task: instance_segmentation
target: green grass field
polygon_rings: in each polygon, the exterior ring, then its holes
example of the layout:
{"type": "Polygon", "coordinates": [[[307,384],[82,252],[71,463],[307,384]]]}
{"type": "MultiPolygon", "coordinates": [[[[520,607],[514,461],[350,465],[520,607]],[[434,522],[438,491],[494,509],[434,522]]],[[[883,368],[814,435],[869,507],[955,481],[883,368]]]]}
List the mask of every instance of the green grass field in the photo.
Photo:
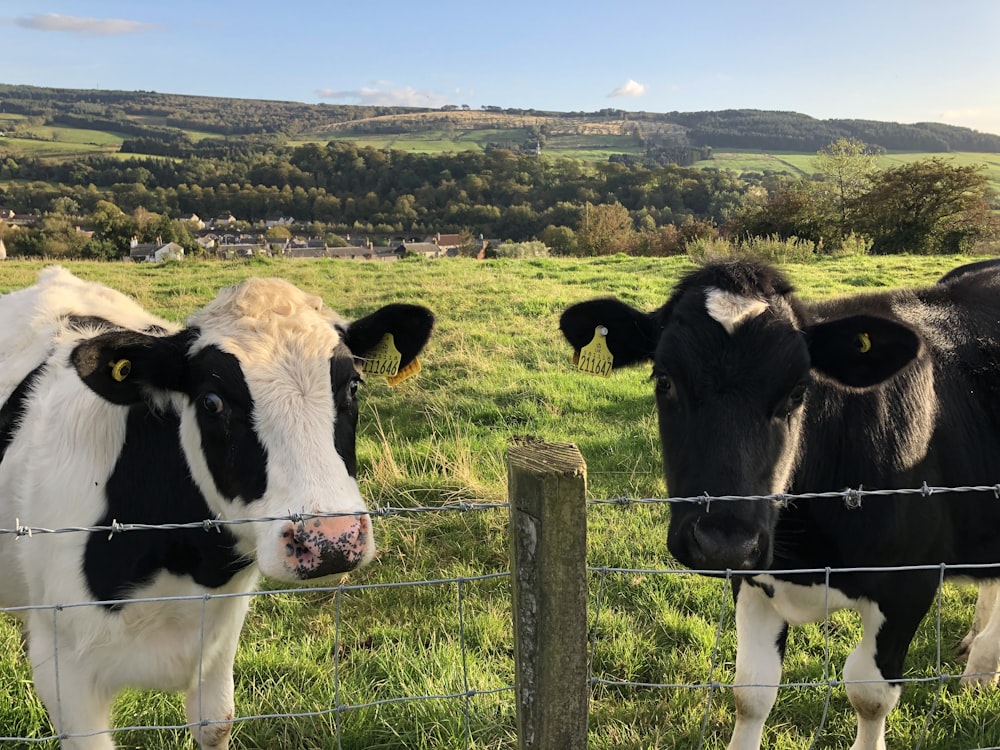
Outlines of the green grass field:
{"type": "MultiPolygon", "coordinates": [[[[343,261],[189,262],[161,266],[67,263],[79,275],[125,290],[154,312],[178,320],[212,297],[216,288],[253,275],[278,275],[321,295],[331,307],[352,318],[390,301],[422,302],[438,312],[436,331],[422,357],[423,373],[392,390],[377,378],[364,385],[358,443],[359,481],[372,507],[442,507],[442,512],[397,515],[376,521],[378,559],[348,581],[353,585],[412,582],[507,572],[506,510],[447,512],[459,501],[503,501],[506,497],[505,448],[513,437],[575,442],[588,463],[589,497],[664,497],[649,368],[623,370],[606,379],[578,375],[557,329],[558,316],[569,303],[609,293],[650,309],[662,303],[688,259],[608,258],[476,262],[459,259],[370,264],[343,261]]],[[[237,716],[330,711],[311,718],[269,718],[238,723],[233,748],[406,749],[516,748],[514,702],[512,692],[487,693],[513,684],[509,583],[504,577],[463,583],[460,632],[458,583],[257,596],[245,627],[236,665],[237,716]],[[473,696],[462,698],[413,700],[330,713],[336,706],[465,693],[467,685],[473,696]]],[[[735,650],[732,603],[723,583],[695,576],[612,572],[590,575],[590,624],[596,623],[593,675],[604,680],[683,684],[732,681],[735,650]]],[[[594,685],[588,746],[597,750],[698,748],[704,722],[707,748],[725,748],[734,717],[731,691],[702,689],[594,685]]],[[[909,685],[888,723],[889,747],[951,750],[1000,744],[1000,690],[974,695],[957,692],[957,681],[909,685]]],[[[818,729],[826,698],[823,626],[792,629],[784,681],[817,685],[782,689],[765,734],[766,748],[805,748],[818,729]]],[[[666,549],[667,507],[592,505],[588,510],[589,566],[659,570],[675,567],[666,549]]],[[[967,259],[956,257],[846,257],[784,267],[806,299],[930,281],[967,259]]],[[[15,626],[0,622],[0,734],[45,737],[51,730],[33,692],[15,626]]],[[[130,691],[116,704],[116,725],[170,725],[184,723],[180,696],[130,691]]],[[[960,675],[950,651],[971,623],[974,589],[948,584],[942,598],[942,670],[960,675]]],[[[842,688],[834,688],[817,748],[847,748],[853,736],[854,715],[842,688]]],[[[911,649],[906,677],[937,676],[936,620],[925,621],[911,649]]],[[[859,636],[857,617],[839,612],[830,622],[831,676],[835,678],[859,636]]],[[[119,732],[121,747],[159,749],[193,747],[183,731],[119,732]]],[[[42,262],[0,262],[0,292],[30,284],[42,262]]]]}
{"type": "MultiPolygon", "coordinates": [[[[814,165],[816,155],[807,153],[763,152],[729,152],[717,151],[711,159],[696,162],[695,167],[713,167],[741,174],[747,172],[782,172],[798,176],[809,175],[816,171],[814,165]]],[[[893,152],[882,155],[877,162],[879,168],[888,168],[932,158],[940,158],[956,167],[979,165],[985,166],[985,173],[996,190],[1000,191],[1000,154],[960,152],[934,154],[930,153],[911,153],[893,152]]]]}
{"type": "MultiPolygon", "coordinates": [[[[292,142],[297,145],[308,142],[325,142],[329,140],[348,140],[358,145],[381,149],[392,149],[420,153],[456,153],[469,150],[478,151],[484,150],[489,143],[515,143],[530,151],[534,143],[527,140],[523,129],[457,129],[453,131],[424,131],[412,133],[379,135],[347,135],[332,133],[318,140],[298,139],[292,142]]],[[[552,135],[547,138],[542,151],[548,156],[574,158],[589,161],[607,161],[609,155],[619,153],[640,154],[644,152],[632,136],[600,135],[552,135]]]]}

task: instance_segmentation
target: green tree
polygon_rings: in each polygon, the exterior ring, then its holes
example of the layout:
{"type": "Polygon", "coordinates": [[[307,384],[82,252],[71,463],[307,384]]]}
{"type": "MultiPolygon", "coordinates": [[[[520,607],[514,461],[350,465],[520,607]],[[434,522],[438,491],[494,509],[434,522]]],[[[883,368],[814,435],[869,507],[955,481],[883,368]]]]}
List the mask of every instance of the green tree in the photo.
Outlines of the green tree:
{"type": "Polygon", "coordinates": [[[811,185],[816,199],[815,206],[827,214],[828,218],[818,213],[814,222],[821,226],[827,219],[832,226],[832,233],[828,229],[826,238],[839,247],[844,238],[853,231],[861,197],[871,189],[873,178],[877,169],[877,155],[864,143],[856,139],[840,138],[817,152],[813,165],[822,180],[811,185]]]}
{"type": "Polygon", "coordinates": [[[991,193],[983,166],[953,166],[938,157],[884,170],[876,175],[872,189],[863,197],[864,215],[860,217],[862,230],[872,239],[871,252],[875,254],[957,252],[968,251],[975,242],[1000,236],[1000,221],[990,210],[991,193]]]}
{"type": "Polygon", "coordinates": [[[291,230],[286,225],[274,225],[266,229],[265,236],[269,239],[284,239],[282,240],[290,239],[292,235],[291,230]]]}
{"type": "Polygon", "coordinates": [[[80,209],[78,202],[68,196],[61,196],[52,200],[50,207],[51,212],[69,217],[74,217],[79,213],[80,209]]]}
{"type": "Polygon", "coordinates": [[[673,224],[667,224],[654,231],[643,232],[640,251],[641,255],[662,257],[680,254],[684,252],[684,239],[679,229],[673,224]]]}
{"type": "Polygon", "coordinates": [[[42,218],[39,228],[39,247],[42,255],[52,258],[77,258],[81,256],[83,248],[87,243],[89,239],[85,233],[79,231],[73,219],[61,214],[51,213],[42,218]]]}
{"type": "Polygon", "coordinates": [[[558,255],[575,255],[577,247],[576,235],[572,228],[565,226],[548,225],[541,233],[541,241],[550,248],[553,254],[558,255]]]}
{"type": "Polygon", "coordinates": [[[631,217],[627,209],[620,203],[614,203],[594,205],[587,204],[577,232],[577,252],[582,255],[608,255],[620,252],[628,252],[634,247],[636,236],[631,217]]]}
{"type": "Polygon", "coordinates": [[[725,233],[736,241],[751,237],[777,237],[781,239],[799,238],[808,240],[819,245],[828,234],[831,226],[819,196],[806,182],[801,181],[788,187],[781,187],[763,203],[748,202],[740,213],[730,219],[725,226],[725,233]]]}
{"type": "Polygon", "coordinates": [[[177,228],[172,220],[164,214],[152,214],[137,208],[136,214],[138,226],[138,238],[140,242],[158,242],[165,243],[177,241],[177,228]]]}
{"type": "Polygon", "coordinates": [[[124,214],[121,209],[113,203],[101,200],[97,202],[88,222],[94,233],[87,254],[93,257],[108,259],[127,255],[131,240],[137,234],[138,226],[134,219],[124,214]]]}

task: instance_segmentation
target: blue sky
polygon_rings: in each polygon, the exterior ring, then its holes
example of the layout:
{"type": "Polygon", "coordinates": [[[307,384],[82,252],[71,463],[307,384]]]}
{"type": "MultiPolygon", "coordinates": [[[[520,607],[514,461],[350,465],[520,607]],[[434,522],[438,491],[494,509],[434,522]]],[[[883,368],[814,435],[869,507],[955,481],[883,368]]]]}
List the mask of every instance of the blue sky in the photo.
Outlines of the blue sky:
{"type": "Polygon", "coordinates": [[[147,0],[1,0],[0,5],[0,82],[55,87],[116,89],[328,103],[495,106],[590,112],[607,107],[658,112],[750,108],[797,111],[814,117],[943,122],[1000,134],[1000,0],[841,0],[837,1],[617,0],[480,2],[476,0],[379,1],[147,0]]]}

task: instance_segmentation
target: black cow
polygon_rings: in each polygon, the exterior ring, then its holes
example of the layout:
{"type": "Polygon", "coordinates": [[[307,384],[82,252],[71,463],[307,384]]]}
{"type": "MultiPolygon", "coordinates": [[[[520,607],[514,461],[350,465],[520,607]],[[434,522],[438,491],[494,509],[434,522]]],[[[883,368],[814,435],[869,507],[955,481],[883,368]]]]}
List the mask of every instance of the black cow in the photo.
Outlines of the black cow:
{"type": "MultiPolygon", "coordinates": [[[[614,299],[593,300],[569,307],[561,318],[562,332],[578,351],[602,328],[616,367],[652,360],[666,480],[673,496],[722,495],[760,496],[860,487],[875,489],[993,484],[1000,480],[1000,276],[992,266],[958,270],[931,287],[861,295],[808,305],[796,300],[790,283],[774,268],[748,260],[711,264],[686,275],[663,306],[647,314],[614,299]]],[[[992,493],[871,496],[859,505],[827,499],[781,505],[764,498],[672,506],[667,546],[682,564],[707,572],[1000,563],[1000,505],[992,493]]],[[[736,725],[730,748],[758,748],[764,723],[776,697],[788,625],[823,619],[831,609],[852,608],[861,614],[865,634],[844,667],[848,695],[859,716],[855,750],[884,748],[884,719],[898,700],[904,658],[917,626],[934,599],[940,573],[936,568],[901,572],[831,572],[827,592],[824,574],[752,573],[737,577],[736,725]]],[[[994,569],[948,569],[947,573],[982,579],[998,576],[994,569]]],[[[971,657],[965,680],[989,682],[992,677],[976,675],[971,657]]],[[[996,643],[989,650],[995,668],[996,643]]]]}

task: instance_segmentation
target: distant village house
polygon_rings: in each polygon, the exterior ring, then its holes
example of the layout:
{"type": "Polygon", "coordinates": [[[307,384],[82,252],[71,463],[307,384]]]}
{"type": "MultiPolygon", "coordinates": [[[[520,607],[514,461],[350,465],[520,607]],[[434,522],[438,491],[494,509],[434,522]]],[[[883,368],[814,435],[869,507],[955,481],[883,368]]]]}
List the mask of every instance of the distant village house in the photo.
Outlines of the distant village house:
{"type": "Polygon", "coordinates": [[[143,262],[158,263],[170,260],[181,260],[184,256],[184,249],[179,244],[172,242],[164,243],[160,242],[154,243],[139,243],[134,238],[130,246],[129,258],[134,262],[143,262]]]}

